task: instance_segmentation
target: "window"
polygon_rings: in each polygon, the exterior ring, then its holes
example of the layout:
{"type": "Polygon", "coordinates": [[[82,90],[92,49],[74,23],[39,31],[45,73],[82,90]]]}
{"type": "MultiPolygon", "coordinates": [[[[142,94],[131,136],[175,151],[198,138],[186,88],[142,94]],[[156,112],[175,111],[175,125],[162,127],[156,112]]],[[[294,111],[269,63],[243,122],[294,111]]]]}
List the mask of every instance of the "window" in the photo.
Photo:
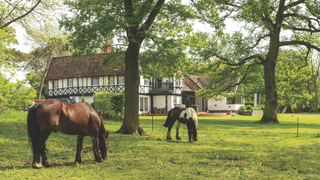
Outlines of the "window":
{"type": "Polygon", "coordinates": [[[177,104],[177,97],[173,97],[173,104],[177,104]]]}
{"type": "Polygon", "coordinates": [[[232,98],[227,98],[227,104],[242,104],[242,98],[240,97],[236,97],[232,98]]]}
{"type": "Polygon", "coordinates": [[[73,79],[67,79],[67,87],[72,87],[73,85],[73,79]]]}
{"type": "Polygon", "coordinates": [[[98,77],[92,77],[92,86],[98,86],[99,85],[99,81],[98,77]]]}
{"type": "Polygon", "coordinates": [[[148,108],[148,97],[140,97],[139,108],[140,111],[147,111],[145,112],[149,111],[148,108]]]}
{"type": "Polygon", "coordinates": [[[126,77],[122,76],[118,76],[118,85],[124,85],[125,83],[125,79],[124,78],[126,77]]]}
{"type": "Polygon", "coordinates": [[[58,87],[58,81],[56,80],[55,79],[52,83],[52,87],[53,89],[57,89],[58,87]]]}
{"type": "Polygon", "coordinates": [[[227,97],[227,104],[235,104],[235,98],[234,98],[229,97],[231,98],[227,97]]]}
{"type": "Polygon", "coordinates": [[[147,86],[145,85],[149,85],[149,80],[147,79],[144,80],[144,85],[147,86]]]}
{"type": "Polygon", "coordinates": [[[109,76],[109,79],[108,84],[110,85],[114,85],[114,76],[109,76]]]}

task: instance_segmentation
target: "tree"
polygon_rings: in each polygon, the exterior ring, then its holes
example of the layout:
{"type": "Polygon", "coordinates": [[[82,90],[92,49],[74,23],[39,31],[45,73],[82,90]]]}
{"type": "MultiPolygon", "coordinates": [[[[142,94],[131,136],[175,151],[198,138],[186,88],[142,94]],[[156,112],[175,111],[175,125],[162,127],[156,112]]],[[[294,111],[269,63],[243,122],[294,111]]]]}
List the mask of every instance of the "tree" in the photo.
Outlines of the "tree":
{"type": "Polygon", "coordinates": [[[185,51],[188,43],[184,38],[192,29],[186,19],[194,17],[187,5],[182,4],[180,0],[167,2],[160,0],[155,1],[151,0],[137,1],[127,0],[123,1],[103,0],[105,1],[98,0],[94,1],[90,0],[72,1],[70,0],[65,2],[70,8],[73,14],[72,18],[65,15],[60,23],[67,31],[71,32],[67,48],[71,48],[75,58],[85,54],[93,56],[103,47],[110,42],[111,44],[115,34],[127,47],[122,55],[116,50],[112,51],[119,54],[118,58],[111,59],[110,56],[104,59],[103,66],[111,68],[115,67],[107,65],[124,65],[125,69],[125,83],[126,87],[125,94],[125,108],[123,124],[117,132],[127,134],[142,134],[143,130],[139,124],[138,106],[139,98],[139,64],[144,70],[141,71],[148,73],[151,65],[156,65],[158,74],[173,75],[173,71],[167,69],[179,71],[181,67],[179,67],[180,61],[186,61],[185,51]],[[146,51],[140,54],[140,50],[145,45],[146,51]],[[168,64],[172,65],[172,67],[166,66],[168,64]]]}
{"type": "MultiPolygon", "coordinates": [[[[260,122],[279,123],[277,117],[278,95],[276,85],[275,71],[280,48],[288,47],[295,47],[300,46],[305,48],[309,52],[305,54],[308,56],[311,49],[320,51],[319,47],[315,39],[310,38],[310,34],[320,32],[319,25],[320,9],[317,1],[298,0],[292,1],[285,0],[265,1],[255,1],[251,0],[237,1],[228,0],[222,1],[218,0],[206,1],[193,1],[199,12],[203,12],[212,7],[216,7],[223,16],[222,18],[228,17],[235,21],[243,24],[242,32],[236,31],[231,35],[219,33],[207,40],[208,46],[204,49],[200,53],[204,59],[215,58],[215,65],[224,64],[234,68],[233,70],[245,69],[241,72],[250,72],[255,64],[261,64],[264,69],[265,99],[265,105],[264,114],[260,122]],[[305,32],[309,33],[307,36],[305,32]]],[[[247,75],[247,73],[239,75],[240,81],[229,85],[234,86],[243,82],[247,75]]]]}
{"type": "Polygon", "coordinates": [[[301,51],[288,50],[280,50],[277,62],[275,74],[276,78],[276,85],[278,93],[278,102],[279,106],[289,106],[292,108],[299,109],[298,105],[305,104],[309,101],[312,97],[308,91],[307,83],[311,78],[310,74],[311,70],[309,66],[301,67],[304,66],[304,60],[305,52],[301,51]]]}
{"type": "Polygon", "coordinates": [[[22,85],[26,82],[22,81],[17,81],[16,83],[10,82],[10,79],[5,77],[4,75],[0,73],[1,80],[0,85],[0,115],[4,114],[9,108],[13,108],[22,103],[31,103],[31,101],[36,95],[36,91],[31,87],[26,87],[22,85]]]}
{"type": "Polygon", "coordinates": [[[33,50],[32,50],[31,54],[34,58],[30,59],[25,68],[25,70],[28,70],[35,73],[36,74],[42,74],[42,76],[38,94],[38,99],[41,99],[42,89],[46,75],[50,65],[52,58],[56,56],[66,55],[69,54],[65,51],[61,51],[64,43],[62,39],[58,37],[50,37],[49,35],[48,39],[42,39],[41,41],[44,46],[37,47],[33,50]]]}

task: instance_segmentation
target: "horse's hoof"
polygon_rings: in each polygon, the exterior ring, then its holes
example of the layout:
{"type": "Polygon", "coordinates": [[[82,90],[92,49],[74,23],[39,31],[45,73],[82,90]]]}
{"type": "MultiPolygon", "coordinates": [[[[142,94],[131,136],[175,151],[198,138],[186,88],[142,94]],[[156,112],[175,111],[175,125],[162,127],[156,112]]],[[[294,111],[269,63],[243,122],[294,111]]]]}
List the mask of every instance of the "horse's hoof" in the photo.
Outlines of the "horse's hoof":
{"type": "Polygon", "coordinates": [[[51,167],[52,166],[51,162],[50,162],[47,160],[46,159],[43,163],[43,166],[46,167],[51,167]]]}
{"type": "Polygon", "coordinates": [[[43,165],[40,163],[34,162],[32,165],[33,168],[39,169],[43,168],[43,165]]]}
{"type": "Polygon", "coordinates": [[[101,158],[95,161],[99,163],[104,161],[103,160],[102,158],[101,158]]]}
{"type": "Polygon", "coordinates": [[[181,137],[176,137],[177,140],[181,140],[181,137]]]}
{"type": "Polygon", "coordinates": [[[193,143],[193,141],[191,140],[188,142],[193,143]]]}
{"type": "Polygon", "coordinates": [[[194,139],[194,141],[199,141],[196,139],[194,139]]]}
{"type": "Polygon", "coordinates": [[[167,138],[167,140],[172,140],[172,138],[167,138]]]}

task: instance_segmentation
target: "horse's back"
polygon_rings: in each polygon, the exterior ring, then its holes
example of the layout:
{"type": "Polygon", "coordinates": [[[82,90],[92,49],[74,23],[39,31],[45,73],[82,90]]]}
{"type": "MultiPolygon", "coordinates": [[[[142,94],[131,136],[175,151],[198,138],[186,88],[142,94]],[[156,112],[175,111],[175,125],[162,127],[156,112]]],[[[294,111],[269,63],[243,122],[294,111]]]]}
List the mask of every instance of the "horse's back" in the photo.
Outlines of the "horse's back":
{"type": "Polygon", "coordinates": [[[39,120],[43,125],[43,129],[47,129],[50,128],[65,134],[74,135],[78,134],[87,135],[92,133],[98,131],[101,121],[96,112],[89,104],[85,103],[72,104],[68,103],[61,102],[57,100],[53,99],[48,100],[44,101],[40,104],[41,108],[39,106],[38,114],[39,120]]]}

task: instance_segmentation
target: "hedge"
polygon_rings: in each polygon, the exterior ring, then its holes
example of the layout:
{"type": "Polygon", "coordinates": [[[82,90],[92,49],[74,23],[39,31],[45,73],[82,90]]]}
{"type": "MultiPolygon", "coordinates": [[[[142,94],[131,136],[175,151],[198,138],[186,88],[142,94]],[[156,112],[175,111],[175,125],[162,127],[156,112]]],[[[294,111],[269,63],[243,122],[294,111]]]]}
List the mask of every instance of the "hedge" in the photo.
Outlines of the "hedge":
{"type": "Polygon", "coordinates": [[[123,113],[124,105],[124,100],[125,96],[124,93],[113,93],[101,91],[102,92],[98,92],[93,95],[95,103],[95,109],[103,111],[107,111],[111,112],[111,111],[115,112],[119,112],[123,113]]]}

